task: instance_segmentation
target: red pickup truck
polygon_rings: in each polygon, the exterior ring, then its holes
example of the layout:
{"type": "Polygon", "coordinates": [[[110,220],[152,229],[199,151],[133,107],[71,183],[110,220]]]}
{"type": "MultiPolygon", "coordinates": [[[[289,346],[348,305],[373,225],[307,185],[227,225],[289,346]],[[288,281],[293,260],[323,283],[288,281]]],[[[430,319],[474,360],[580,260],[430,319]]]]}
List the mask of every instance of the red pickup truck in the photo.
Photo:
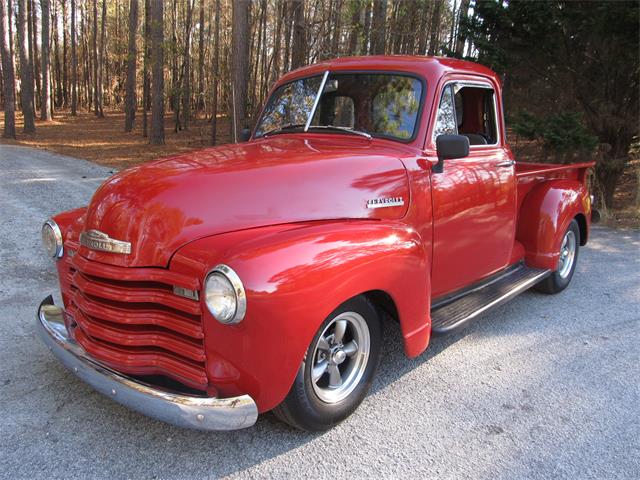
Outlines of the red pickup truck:
{"type": "Polygon", "coordinates": [[[588,241],[592,202],[585,182],[591,162],[564,166],[515,162],[506,140],[500,79],[490,70],[474,63],[442,58],[394,57],[343,58],[306,67],[285,75],[274,87],[256,125],[243,142],[170,157],[122,171],[103,183],[87,207],[59,214],[43,225],[43,240],[48,253],[55,259],[64,306],[56,306],[50,295],[38,309],[38,329],[49,348],[71,371],[105,395],[146,415],[181,426],[209,430],[238,429],[254,424],[259,413],[271,410],[285,422],[305,430],[329,429],[354,411],[367,393],[380,359],[383,317],[401,331],[407,357],[418,357],[427,347],[431,334],[446,334],[529,288],[556,294],[567,287],[575,270],[579,248],[588,241]]]}

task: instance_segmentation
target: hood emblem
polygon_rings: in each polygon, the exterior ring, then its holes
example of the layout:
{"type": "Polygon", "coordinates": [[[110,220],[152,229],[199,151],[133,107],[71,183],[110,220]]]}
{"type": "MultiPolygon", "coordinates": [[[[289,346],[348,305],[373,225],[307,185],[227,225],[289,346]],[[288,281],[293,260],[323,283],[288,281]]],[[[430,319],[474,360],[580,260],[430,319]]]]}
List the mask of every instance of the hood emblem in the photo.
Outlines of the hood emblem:
{"type": "Polygon", "coordinates": [[[404,201],[403,197],[382,197],[378,198],[367,200],[367,208],[373,209],[389,207],[395,207],[404,205],[404,201]]]}
{"type": "Polygon", "coordinates": [[[80,244],[90,249],[95,250],[108,252],[112,253],[129,254],[131,253],[131,243],[110,238],[108,235],[98,230],[88,230],[80,234],[80,244]]]}

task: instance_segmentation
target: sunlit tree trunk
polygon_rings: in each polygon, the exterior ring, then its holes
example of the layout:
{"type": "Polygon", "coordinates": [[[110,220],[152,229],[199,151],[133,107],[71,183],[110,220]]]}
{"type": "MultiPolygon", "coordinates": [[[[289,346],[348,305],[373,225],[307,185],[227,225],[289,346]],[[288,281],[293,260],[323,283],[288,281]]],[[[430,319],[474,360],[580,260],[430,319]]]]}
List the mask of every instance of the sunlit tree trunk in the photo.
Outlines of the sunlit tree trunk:
{"type": "Polygon", "coordinates": [[[71,0],[71,78],[71,115],[73,116],[77,115],[78,97],[78,83],[77,72],[78,66],[76,40],[76,0],[71,0]]]}
{"type": "Polygon", "coordinates": [[[248,89],[249,57],[249,10],[250,4],[249,0],[233,0],[232,19],[232,74],[233,80],[232,101],[233,107],[232,112],[234,137],[234,141],[239,141],[241,130],[246,127],[246,104],[248,89]]]}
{"type": "Polygon", "coordinates": [[[0,0],[0,53],[2,64],[3,96],[4,104],[4,125],[3,138],[16,138],[15,119],[15,77],[13,61],[10,45],[10,34],[9,25],[10,21],[9,14],[7,10],[7,4],[5,0],[0,0]]]}
{"type": "Polygon", "coordinates": [[[220,5],[220,0],[215,0],[215,17],[214,40],[213,67],[212,95],[211,144],[216,146],[217,136],[217,124],[218,102],[219,65],[220,37],[220,16],[221,12],[220,5]]]}
{"type": "Polygon", "coordinates": [[[150,140],[150,144],[155,145],[163,145],[165,140],[164,133],[164,61],[163,0],[150,0],[151,13],[150,20],[151,54],[152,72],[152,106],[150,140]]]}
{"type": "Polygon", "coordinates": [[[370,53],[373,55],[382,55],[385,53],[386,41],[386,24],[387,4],[387,0],[374,0],[373,9],[371,31],[371,46],[370,53]]]}
{"type": "Polygon", "coordinates": [[[41,120],[51,120],[52,116],[51,97],[50,65],[49,48],[50,35],[49,31],[50,13],[50,5],[49,0],[41,0],[41,21],[42,25],[41,30],[41,72],[42,76],[41,87],[41,112],[40,116],[41,120]]]}
{"type": "Polygon", "coordinates": [[[304,1],[300,0],[292,0],[291,4],[293,11],[293,35],[291,51],[291,69],[296,69],[306,64],[306,29],[304,15],[304,1]]]}
{"type": "Polygon", "coordinates": [[[130,0],[129,21],[128,43],[127,62],[126,89],[125,110],[125,132],[129,132],[133,129],[136,109],[136,69],[137,49],[136,38],[138,23],[138,0],[130,0]]]}
{"type": "Polygon", "coordinates": [[[35,133],[35,129],[34,83],[32,63],[28,46],[29,42],[27,23],[28,23],[27,0],[18,0],[17,21],[17,26],[18,42],[20,61],[21,93],[20,92],[21,105],[24,121],[24,126],[23,131],[26,133],[35,133]]]}

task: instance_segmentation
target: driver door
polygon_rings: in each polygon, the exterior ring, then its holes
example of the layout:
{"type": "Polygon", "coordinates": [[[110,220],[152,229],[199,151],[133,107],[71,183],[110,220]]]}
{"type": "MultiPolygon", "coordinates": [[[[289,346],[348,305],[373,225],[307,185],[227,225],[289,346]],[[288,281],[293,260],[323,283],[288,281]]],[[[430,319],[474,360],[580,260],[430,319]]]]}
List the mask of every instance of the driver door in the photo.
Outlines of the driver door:
{"type": "Polygon", "coordinates": [[[447,81],[442,89],[433,135],[433,142],[439,134],[458,134],[468,136],[470,143],[469,157],[444,161],[443,173],[432,173],[432,193],[434,230],[432,284],[432,295],[436,298],[466,287],[508,266],[511,258],[515,235],[516,209],[516,186],[515,167],[503,140],[502,124],[499,120],[498,100],[494,86],[487,80],[474,81],[447,81]]]}

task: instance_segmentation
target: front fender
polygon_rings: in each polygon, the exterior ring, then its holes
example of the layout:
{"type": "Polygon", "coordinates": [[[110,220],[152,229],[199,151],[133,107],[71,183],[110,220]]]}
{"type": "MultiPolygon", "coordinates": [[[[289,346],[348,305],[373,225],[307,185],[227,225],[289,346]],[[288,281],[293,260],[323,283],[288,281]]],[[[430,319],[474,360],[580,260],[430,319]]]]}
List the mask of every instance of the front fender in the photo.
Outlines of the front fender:
{"type": "MultiPolygon", "coordinates": [[[[579,215],[583,215],[585,222],[585,235],[588,230],[591,214],[591,206],[588,192],[584,184],[574,180],[564,179],[545,181],[533,188],[524,199],[519,215],[516,238],[525,248],[525,260],[528,266],[556,271],[558,262],[560,244],[570,222],[579,215]]],[[[586,242],[586,235],[582,242],[586,242]]]]}
{"type": "Polygon", "coordinates": [[[237,325],[230,326],[222,325],[212,318],[203,303],[207,368],[210,381],[225,395],[249,394],[255,399],[261,412],[271,409],[281,402],[288,392],[311,340],[322,322],[336,307],[353,296],[372,290],[381,290],[389,294],[396,304],[407,353],[413,357],[426,349],[429,337],[429,264],[417,232],[398,222],[364,221],[360,220],[310,223],[292,226],[279,226],[248,230],[209,237],[189,243],[176,253],[171,262],[170,269],[198,275],[203,280],[208,271],[218,263],[226,263],[238,273],[245,286],[248,306],[245,319],[237,325]]]}

